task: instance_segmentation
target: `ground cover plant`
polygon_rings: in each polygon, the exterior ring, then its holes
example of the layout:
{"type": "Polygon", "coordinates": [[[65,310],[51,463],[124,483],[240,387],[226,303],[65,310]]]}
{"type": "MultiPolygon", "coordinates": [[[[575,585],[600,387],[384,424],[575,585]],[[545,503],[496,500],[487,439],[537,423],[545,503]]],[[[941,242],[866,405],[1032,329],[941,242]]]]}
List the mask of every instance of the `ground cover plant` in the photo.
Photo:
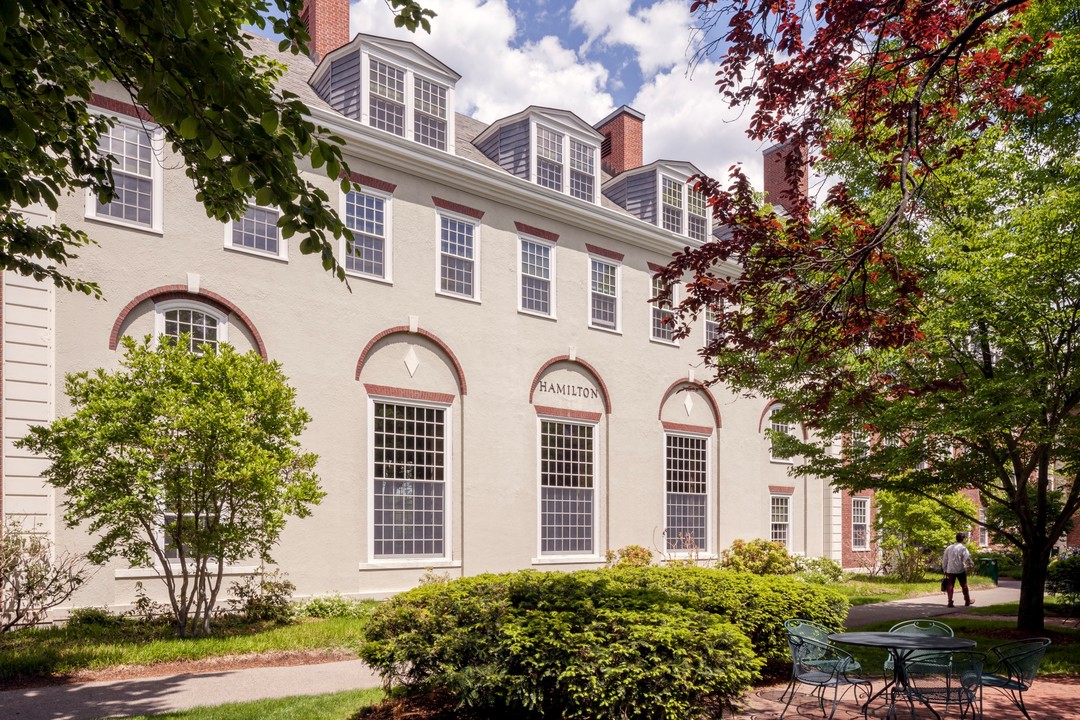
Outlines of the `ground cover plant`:
{"type": "MultiPolygon", "coordinates": [[[[910,598],[940,593],[940,574],[924,575],[920,580],[914,581],[902,580],[892,576],[873,576],[853,573],[848,575],[845,582],[829,586],[845,596],[851,605],[862,605],[910,598]]],[[[991,587],[995,586],[990,578],[977,575],[968,575],[969,586],[974,589],[991,587]]]]}
{"type": "Polygon", "coordinates": [[[787,577],[760,577],[744,573],[691,567],[619,567],[611,569],[565,573],[523,572],[472,577],[448,582],[430,582],[389,600],[374,612],[365,630],[366,641],[360,654],[391,686],[397,686],[408,696],[438,695],[480,717],[629,718],[693,718],[737,697],[758,679],[765,662],[786,655],[783,619],[804,616],[839,628],[848,607],[841,596],[822,587],[787,577]]]}

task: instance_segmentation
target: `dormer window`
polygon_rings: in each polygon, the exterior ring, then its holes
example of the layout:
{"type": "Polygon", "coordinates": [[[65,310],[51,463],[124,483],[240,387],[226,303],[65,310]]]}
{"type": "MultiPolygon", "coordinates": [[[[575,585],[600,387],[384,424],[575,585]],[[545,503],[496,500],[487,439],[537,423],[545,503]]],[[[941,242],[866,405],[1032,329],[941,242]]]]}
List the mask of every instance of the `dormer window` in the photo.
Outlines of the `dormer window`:
{"type": "Polygon", "coordinates": [[[693,239],[703,242],[707,239],[708,231],[708,215],[705,197],[701,192],[688,187],[688,223],[687,234],[693,239]]]}
{"type": "Polygon", "coordinates": [[[682,234],[683,222],[683,185],[666,176],[662,176],[662,227],[678,234],[682,234]]]}
{"type": "Polygon", "coordinates": [[[446,152],[454,152],[454,86],[461,76],[411,42],[360,34],[349,43],[327,54],[309,82],[318,95],[341,114],[376,129],[446,152]]]}
{"type": "Polygon", "coordinates": [[[706,240],[708,232],[708,215],[704,194],[675,179],[662,175],[661,182],[662,227],[678,234],[685,234],[691,238],[702,242],[706,240]]]}
{"type": "Polygon", "coordinates": [[[566,192],[572,196],[590,202],[595,202],[595,184],[596,148],[576,139],[541,125],[536,125],[536,184],[561,192],[566,192]],[[563,159],[569,157],[569,169],[563,159]]]}

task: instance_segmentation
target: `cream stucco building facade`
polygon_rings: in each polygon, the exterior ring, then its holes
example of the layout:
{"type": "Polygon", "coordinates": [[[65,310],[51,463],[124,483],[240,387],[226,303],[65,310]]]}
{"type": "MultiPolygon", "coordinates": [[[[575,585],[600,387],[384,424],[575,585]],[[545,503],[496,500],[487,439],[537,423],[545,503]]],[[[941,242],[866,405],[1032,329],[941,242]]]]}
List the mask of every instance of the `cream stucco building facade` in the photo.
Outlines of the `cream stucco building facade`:
{"type": "MultiPolygon", "coordinates": [[[[273,212],[255,208],[236,227],[208,220],[183,172],[131,100],[105,86],[93,104],[118,119],[109,150],[122,159],[122,198],[103,208],[93,198],[71,197],[54,213],[31,213],[34,222],[61,222],[84,229],[100,244],[84,251],[72,273],[99,281],[105,300],[60,291],[8,273],[3,281],[3,514],[51,534],[61,549],[86,550],[91,538],[63,524],[62,498],[39,479],[46,461],[13,447],[29,426],[67,413],[64,374],[118,364],[118,339],[191,330],[280,361],[312,419],[302,443],[320,457],[317,469],[327,497],[309,518],[290,521],[275,558],[303,596],[330,593],[377,598],[415,585],[428,567],[453,576],[524,568],[571,569],[601,565],[606,551],[637,543],[674,556],[691,546],[709,558],[738,538],[780,538],[796,553],[842,559],[851,539],[846,499],[819,481],[794,480],[769,451],[770,401],[737,397],[721,386],[706,387],[708,373],[699,354],[708,327],[704,317],[689,338],[675,342],[652,304],[652,275],[678,248],[703,241],[711,230],[707,212],[684,183],[697,169],[684,161],[641,162],[642,116],[625,107],[593,126],[561,109],[531,107],[489,126],[452,112],[456,74],[414,44],[371,37],[333,35],[324,23],[314,39],[321,63],[288,55],[286,85],[308,103],[316,120],[346,139],[346,156],[362,189],[345,197],[336,184],[313,172],[355,229],[355,242],[338,255],[349,271],[348,289],[275,233],[273,212]]],[[[138,580],[153,590],[156,571],[115,563],[100,570],[75,598],[75,604],[120,607],[131,603],[138,580]]],[[[252,39],[257,52],[277,55],[273,43],[252,39]]],[[[319,1],[309,11],[340,10],[340,3],[319,1]]]]}

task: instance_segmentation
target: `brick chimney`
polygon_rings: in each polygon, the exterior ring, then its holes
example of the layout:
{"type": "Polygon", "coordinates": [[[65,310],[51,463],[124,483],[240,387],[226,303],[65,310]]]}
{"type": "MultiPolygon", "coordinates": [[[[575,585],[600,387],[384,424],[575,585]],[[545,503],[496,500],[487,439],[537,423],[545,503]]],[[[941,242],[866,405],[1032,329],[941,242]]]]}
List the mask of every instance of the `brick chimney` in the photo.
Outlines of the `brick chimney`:
{"type": "Polygon", "coordinates": [[[624,104],[593,127],[604,136],[601,148],[601,166],[604,171],[613,176],[642,165],[643,161],[643,127],[644,115],[624,104]]]}
{"type": "Polygon", "coordinates": [[[790,212],[798,200],[807,198],[808,192],[808,175],[807,152],[805,146],[796,146],[789,143],[782,143],[763,150],[765,201],[780,206],[790,212]],[[797,178],[792,181],[787,175],[787,163],[795,149],[799,149],[801,157],[801,164],[797,178]]]}
{"type": "Polygon", "coordinates": [[[301,18],[305,23],[311,39],[309,43],[309,53],[312,60],[317,63],[330,52],[350,42],[350,0],[304,0],[301,18]]]}

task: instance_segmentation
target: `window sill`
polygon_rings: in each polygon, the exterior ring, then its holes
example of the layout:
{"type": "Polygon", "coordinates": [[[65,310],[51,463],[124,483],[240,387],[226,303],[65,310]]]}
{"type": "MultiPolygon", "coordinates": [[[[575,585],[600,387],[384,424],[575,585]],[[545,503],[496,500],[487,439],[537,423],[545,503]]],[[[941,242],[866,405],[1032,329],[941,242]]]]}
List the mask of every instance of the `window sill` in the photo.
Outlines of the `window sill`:
{"type": "Polygon", "coordinates": [[[148,226],[124,221],[106,216],[85,215],[85,220],[93,223],[116,227],[120,227],[131,230],[157,236],[164,236],[163,229],[158,226],[148,226]]]}
{"type": "Polygon", "coordinates": [[[227,245],[223,247],[227,251],[249,256],[256,257],[285,264],[289,263],[287,255],[275,254],[247,248],[241,246],[227,245]]]}
{"type": "Polygon", "coordinates": [[[518,314],[554,322],[557,321],[557,316],[553,314],[546,314],[534,311],[526,310],[518,307],[518,314]]]}
{"type": "Polygon", "coordinates": [[[436,290],[436,295],[442,297],[454,300],[477,304],[477,305],[481,304],[481,299],[478,297],[461,295],[447,292],[440,290],[436,290]]]}
{"type": "Polygon", "coordinates": [[[393,284],[392,278],[388,277],[382,277],[355,271],[345,270],[346,277],[392,286],[393,284]]]}
{"type": "Polygon", "coordinates": [[[793,460],[784,459],[780,459],[770,458],[770,463],[780,465],[793,465],[795,464],[793,460]]]}
{"type": "Polygon", "coordinates": [[[607,328],[591,324],[590,323],[589,329],[612,334],[617,335],[622,335],[621,329],[617,329],[607,328]]]}
{"type": "Polygon", "coordinates": [[[530,561],[532,565],[544,566],[565,565],[594,564],[605,564],[608,560],[603,557],[592,555],[580,555],[576,556],[549,556],[534,558],[530,561]]]}
{"type": "MultiPolygon", "coordinates": [[[[165,577],[158,567],[148,568],[134,568],[118,569],[114,571],[114,576],[116,580],[127,579],[153,579],[165,577]]],[[[229,576],[251,575],[259,572],[260,567],[256,565],[249,566],[226,566],[224,575],[229,576]]],[[[180,569],[179,564],[170,565],[177,573],[180,569]]],[[[216,572],[216,566],[210,565],[207,570],[211,569],[216,572]]]]}
{"type": "Polygon", "coordinates": [[[666,340],[654,337],[650,337],[650,342],[656,344],[669,347],[676,348],[680,347],[679,342],[672,340],[666,340]]]}
{"type": "Polygon", "coordinates": [[[358,564],[358,571],[409,569],[423,569],[427,568],[436,569],[461,568],[462,563],[458,560],[448,560],[444,558],[418,558],[414,559],[398,559],[376,560],[358,564]]]}

